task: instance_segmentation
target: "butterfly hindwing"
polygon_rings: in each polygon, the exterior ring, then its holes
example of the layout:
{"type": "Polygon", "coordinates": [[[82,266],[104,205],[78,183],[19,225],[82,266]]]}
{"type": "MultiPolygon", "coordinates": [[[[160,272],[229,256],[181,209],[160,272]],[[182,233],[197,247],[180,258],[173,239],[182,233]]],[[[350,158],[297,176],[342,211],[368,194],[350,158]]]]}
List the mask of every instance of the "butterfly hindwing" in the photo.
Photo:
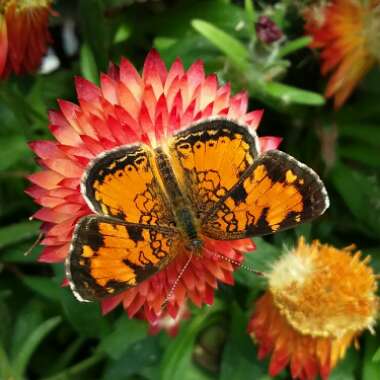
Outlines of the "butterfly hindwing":
{"type": "Polygon", "coordinates": [[[218,202],[202,222],[202,232],[210,238],[223,240],[236,239],[268,234],[289,228],[313,219],[321,215],[328,206],[328,197],[324,186],[317,174],[305,165],[299,162],[294,158],[282,152],[274,150],[262,154],[244,174],[236,186],[224,197],[218,202]]]}
{"type": "Polygon", "coordinates": [[[160,186],[151,163],[152,152],[146,145],[135,145],[117,148],[99,156],[91,162],[82,180],[82,192],[90,208],[97,213],[114,217],[127,222],[157,225],[174,225],[174,220],[170,207],[160,186]]]}
{"type": "Polygon", "coordinates": [[[176,134],[169,142],[169,150],[172,160],[172,164],[184,191],[185,191],[200,219],[238,182],[242,174],[251,165],[258,154],[258,139],[255,133],[247,128],[227,119],[215,119],[204,121],[176,134]]]}
{"type": "Polygon", "coordinates": [[[142,225],[122,222],[112,218],[90,215],[80,220],[76,226],[69,255],[66,261],[66,273],[73,291],[79,300],[94,300],[117,294],[140,283],[163,268],[174,258],[177,249],[176,245],[179,240],[177,231],[173,228],[153,225],[142,225]]]}

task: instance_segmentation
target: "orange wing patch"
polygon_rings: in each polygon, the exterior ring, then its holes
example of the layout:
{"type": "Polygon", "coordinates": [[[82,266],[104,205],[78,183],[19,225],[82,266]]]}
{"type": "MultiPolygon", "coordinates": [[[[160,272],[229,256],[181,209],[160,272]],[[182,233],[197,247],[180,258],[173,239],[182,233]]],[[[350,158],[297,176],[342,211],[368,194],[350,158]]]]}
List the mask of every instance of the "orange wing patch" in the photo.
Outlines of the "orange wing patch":
{"type": "Polygon", "coordinates": [[[75,233],[70,254],[66,262],[67,275],[70,280],[74,293],[82,300],[94,300],[118,293],[136,285],[152,275],[161,269],[174,258],[176,250],[175,244],[179,242],[179,237],[175,229],[164,227],[124,223],[106,217],[90,216],[84,218],[78,223],[75,233]]]}
{"type": "Polygon", "coordinates": [[[98,213],[115,217],[128,222],[155,225],[173,225],[174,221],[170,208],[157,179],[151,164],[151,153],[148,147],[141,145],[121,148],[110,151],[96,159],[91,165],[86,174],[82,183],[82,191],[91,209],[98,213]]]}
{"type": "Polygon", "coordinates": [[[238,184],[222,199],[218,203],[207,217],[203,221],[203,234],[215,239],[235,239],[266,234],[289,228],[314,218],[322,214],[328,206],[327,194],[323,185],[316,173],[283,152],[275,151],[270,151],[261,156],[244,175],[238,184]]]}
{"type": "Polygon", "coordinates": [[[214,206],[217,201],[227,194],[230,189],[238,182],[241,176],[253,162],[258,153],[257,146],[257,136],[246,128],[230,121],[221,119],[203,122],[179,133],[173,137],[169,144],[169,149],[172,159],[172,164],[175,172],[184,191],[190,199],[198,213],[197,217],[202,217],[214,206]]]}

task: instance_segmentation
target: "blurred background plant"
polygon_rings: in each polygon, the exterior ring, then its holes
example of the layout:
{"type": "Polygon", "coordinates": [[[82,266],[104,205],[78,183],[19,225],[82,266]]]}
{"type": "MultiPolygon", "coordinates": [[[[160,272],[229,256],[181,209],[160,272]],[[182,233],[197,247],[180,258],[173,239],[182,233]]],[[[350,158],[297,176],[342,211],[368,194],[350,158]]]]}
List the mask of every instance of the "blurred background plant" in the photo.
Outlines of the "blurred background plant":
{"type": "MultiPolygon", "coordinates": [[[[315,238],[341,248],[353,243],[372,258],[371,264],[377,274],[380,269],[380,107],[380,73],[376,63],[358,83],[350,98],[336,111],[323,95],[327,80],[320,73],[319,51],[309,49],[313,36],[304,34],[305,7],[327,5],[326,1],[246,1],[213,0],[199,1],[67,0],[53,2],[49,27],[52,41],[37,73],[19,76],[11,72],[0,83],[0,272],[0,378],[27,379],[182,379],[269,379],[267,362],[257,361],[257,350],[246,331],[253,305],[266,288],[265,282],[240,268],[235,275],[235,287],[220,286],[214,306],[195,309],[190,305],[191,317],[183,320],[175,340],[163,332],[151,336],[144,321],[129,319],[120,308],[103,317],[97,304],[79,304],[67,289],[60,287],[64,277],[62,264],[47,265],[36,262],[42,248],[33,244],[39,236],[39,222],[27,220],[38,208],[24,193],[27,184],[25,176],[38,170],[35,159],[27,144],[31,141],[51,138],[48,128],[47,111],[57,108],[56,100],[61,98],[75,101],[73,78],[78,74],[98,85],[100,72],[106,72],[109,61],[118,63],[123,55],[140,67],[148,51],[154,46],[169,66],[178,55],[187,67],[197,59],[203,59],[208,73],[216,72],[220,83],[230,82],[234,92],[248,90],[250,102],[249,109],[265,109],[258,134],[283,136],[281,148],[315,169],[325,180],[331,199],[331,206],[326,215],[315,222],[268,238],[254,239],[258,249],[248,259],[258,270],[267,270],[285,247],[293,247],[301,234],[309,241],[315,238]]],[[[345,359],[337,365],[330,378],[376,380],[380,371],[380,338],[367,332],[359,341],[361,350],[350,349],[345,359]]],[[[2,0],[0,4],[0,64],[5,55],[4,42],[7,9],[15,0],[2,0]]],[[[19,1],[19,3],[49,7],[50,1],[19,1]]],[[[375,1],[355,0],[356,4],[374,4],[374,18],[379,6],[375,1]]],[[[16,38],[34,38],[38,33],[32,29],[16,38]]],[[[290,372],[284,371],[275,378],[290,379],[290,372]]],[[[323,6],[319,14],[323,23],[323,6]]],[[[352,0],[339,0],[340,5],[352,0]]]]}

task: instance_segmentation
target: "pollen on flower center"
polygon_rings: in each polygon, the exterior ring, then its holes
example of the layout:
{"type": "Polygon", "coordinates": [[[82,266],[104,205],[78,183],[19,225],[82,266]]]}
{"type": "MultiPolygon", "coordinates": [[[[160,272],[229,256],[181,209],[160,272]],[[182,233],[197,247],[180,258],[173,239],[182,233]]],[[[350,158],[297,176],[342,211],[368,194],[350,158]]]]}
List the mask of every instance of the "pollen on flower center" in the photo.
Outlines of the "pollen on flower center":
{"type": "Polygon", "coordinates": [[[364,20],[364,30],[366,37],[367,41],[368,49],[375,58],[380,62],[380,41],[379,37],[380,33],[380,2],[376,7],[369,12],[368,13],[364,20]]]}
{"type": "Polygon", "coordinates": [[[376,287],[376,281],[372,269],[367,265],[368,259],[360,260],[360,252],[352,253],[352,247],[341,250],[315,242],[308,246],[301,238],[297,248],[283,257],[274,267],[269,276],[269,286],[275,303],[281,313],[294,328],[302,333],[317,337],[334,337],[339,338],[350,332],[373,328],[377,312],[378,302],[375,295],[376,287]]]}
{"type": "Polygon", "coordinates": [[[16,2],[13,0],[6,0],[1,2],[0,6],[5,9],[8,6],[12,5],[16,5],[16,9],[18,12],[24,10],[24,9],[28,9],[40,7],[47,7],[51,4],[51,0],[21,0],[16,2]]]}

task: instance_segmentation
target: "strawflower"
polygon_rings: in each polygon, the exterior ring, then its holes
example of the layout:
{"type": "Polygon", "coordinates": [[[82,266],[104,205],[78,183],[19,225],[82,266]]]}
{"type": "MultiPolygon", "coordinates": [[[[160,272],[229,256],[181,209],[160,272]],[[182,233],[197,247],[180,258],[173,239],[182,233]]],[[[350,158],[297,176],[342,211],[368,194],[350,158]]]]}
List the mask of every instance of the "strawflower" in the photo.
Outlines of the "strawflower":
{"type": "Polygon", "coordinates": [[[0,78],[5,78],[11,73],[18,75],[33,72],[37,70],[46,51],[51,39],[48,29],[48,19],[51,12],[51,5],[52,1],[48,0],[0,0],[0,78]]]}
{"type": "MultiPolygon", "coordinates": [[[[231,96],[229,84],[219,85],[216,75],[205,76],[202,61],[197,61],[186,71],[178,58],[168,71],[157,52],[153,51],[147,56],[141,76],[129,61],[122,59],[119,67],[111,65],[108,74],[101,74],[100,88],[82,78],[76,78],[76,87],[79,105],[59,99],[60,111],[50,111],[50,128],[55,140],[32,142],[31,147],[38,157],[43,170],[31,175],[28,179],[34,184],[26,191],[42,208],[33,216],[43,222],[41,227],[45,237],[42,242],[45,248],[39,258],[41,262],[51,263],[64,261],[68,253],[74,227],[79,219],[91,213],[80,191],[80,179],[91,159],[103,152],[121,145],[143,142],[154,147],[175,131],[196,121],[213,116],[224,116],[243,123],[249,128],[257,129],[263,111],[247,112],[248,97],[245,92],[231,96]]],[[[130,317],[142,314],[153,325],[167,314],[175,318],[186,300],[190,299],[195,305],[212,304],[218,281],[232,284],[235,265],[216,257],[215,252],[241,263],[245,253],[254,250],[254,245],[250,239],[229,242],[209,240],[204,241],[204,251],[201,258],[192,260],[169,298],[164,314],[162,306],[187,259],[185,255],[178,254],[173,262],[151,278],[121,294],[102,300],[102,309],[105,314],[121,303],[130,317]]],[[[261,137],[260,142],[262,151],[276,148],[281,139],[273,137],[261,137]]]]}
{"type": "Polygon", "coordinates": [[[269,370],[270,376],[276,376],[288,365],[293,379],[314,380],[319,375],[323,380],[327,380],[331,371],[344,356],[349,346],[353,343],[358,346],[357,338],[365,329],[373,331],[379,307],[379,299],[376,295],[377,286],[376,277],[368,263],[370,258],[361,259],[361,253],[354,250],[353,246],[341,249],[315,241],[309,245],[301,238],[297,246],[277,261],[268,274],[269,289],[256,303],[254,312],[248,327],[249,334],[259,346],[259,359],[271,355],[269,370]]]}
{"type": "Polygon", "coordinates": [[[327,98],[334,97],[334,108],[340,108],[351,94],[360,81],[365,75],[380,59],[380,0],[332,0],[321,5],[308,8],[304,14],[306,22],[305,27],[306,33],[310,35],[313,39],[311,47],[321,49],[321,71],[323,75],[331,74],[325,93],[327,98]]]}

